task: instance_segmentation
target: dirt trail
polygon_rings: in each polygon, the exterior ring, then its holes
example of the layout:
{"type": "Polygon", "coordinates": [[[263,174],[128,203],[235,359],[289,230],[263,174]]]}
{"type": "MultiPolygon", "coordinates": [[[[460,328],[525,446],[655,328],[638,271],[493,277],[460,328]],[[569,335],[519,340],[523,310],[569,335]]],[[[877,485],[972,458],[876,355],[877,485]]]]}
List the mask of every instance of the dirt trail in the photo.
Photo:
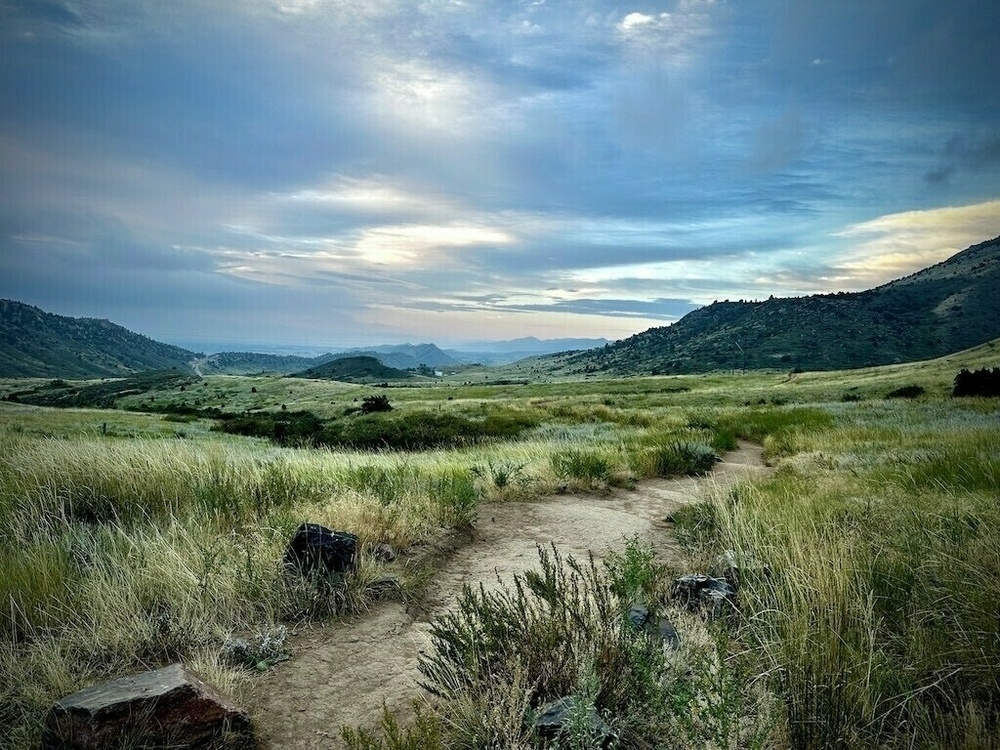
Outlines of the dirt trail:
{"type": "Polygon", "coordinates": [[[706,485],[728,485],[764,470],[759,447],[747,444],[727,454],[708,477],[642,482],[635,491],[621,491],[605,496],[581,494],[553,496],[536,502],[481,505],[472,543],[460,549],[445,562],[429,587],[427,598],[419,612],[395,602],[382,603],[362,615],[307,630],[293,639],[293,657],[261,678],[255,689],[255,710],[266,747],[272,750],[308,750],[341,746],[339,729],[342,724],[372,726],[378,721],[383,703],[394,711],[409,713],[411,701],[420,695],[418,665],[421,650],[430,648],[429,625],[434,616],[452,607],[464,584],[496,585],[497,575],[505,579],[537,564],[536,545],[554,543],[563,554],[584,557],[589,552],[599,555],[610,549],[621,549],[625,538],[636,535],[653,544],[658,560],[668,562],[678,557],[667,530],[666,517],[681,506],[698,499],[706,485]]]}

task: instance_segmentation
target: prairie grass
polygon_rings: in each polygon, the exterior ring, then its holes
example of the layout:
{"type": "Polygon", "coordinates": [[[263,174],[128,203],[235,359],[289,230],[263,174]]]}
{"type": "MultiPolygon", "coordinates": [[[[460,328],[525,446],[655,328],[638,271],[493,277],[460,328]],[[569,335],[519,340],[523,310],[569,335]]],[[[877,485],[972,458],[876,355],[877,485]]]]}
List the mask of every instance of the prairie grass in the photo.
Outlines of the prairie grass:
{"type": "MultiPolygon", "coordinates": [[[[411,747],[483,731],[501,747],[534,747],[522,731],[524,711],[561,688],[603,711],[629,736],[675,736],[680,747],[996,747],[1000,709],[1000,623],[999,419],[996,399],[945,400],[956,367],[990,364],[973,358],[845,373],[768,373],[498,385],[449,383],[387,389],[397,419],[434,410],[479,421],[506,414],[529,427],[515,439],[415,452],[292,448],[211,431],[211,420],[115,410],[54,410],[0,402],[0,727],[0,747],[36,747],[40,722],[54,699],[89,683],[182,658],[237,696],[249,674],[219,658],[225,639],[364,608],[389,570],[366,553],[383,541],[404,552],[449,527],[474,525],[481,501],[515,501],[550,494],[565,486],[597,490],[663,474],[698,472],[742,438],[761,442],[776,474],[676,514],[678,536],[700,563],[731,549],[740,564],[741,616],[737,632],[685,622],[686,644],[680,655],[652,655],[612,618],[599,624],[586,610],[602,601],[615,612],[640,593],[662,603],[665,575],[635,549],[612,570],[543,558],[542,579],[501,601],[468,594],[465,627],[489,617],[530,631],[527,645],[465,655],[503,663],[504,680],[463,693],[421,724],[354,735],[355,747],[411,747]],[[359,533],[363,553],[360,571],[343,587],[318,587],[288,579],[279,562],[293,529],[304,520],[359,533]],[[556,607],[546,615],[546,596],[591,624],[566,639],[563,664],[540,667],[529,649],[566,630],[556,607]],[[920,399],[884,399],[890,391],[913,383],[926,389],[920,399]],[[513,622],[517,606],[539,616],[513,622]]],[[[298,409],[339,420],[374,390],[365,386],[215,375],[185,389],[153,394],[159,407],[188,402],[240,411],[298,409]]]]}
{"type": "Polygon", "coordinates": [[[849,405],[830,410],[831,422],[766,436],[772,456],[783,456],[772,479],[716,496],[711,505],[691,508],[678,517],[682,538],[693,551],[731,549],[740,566],[743,623],[739,637],[761,656],[759,671],[770,675],[785,704],[792,746],[803,748],[906,747],[994,747],[1000,726],[1000,627],[995,606],[1000,597],[1000,525],[998,418],[939,404],[916,404],[905,407],[849,405]],[[780,451],[772,446],[778,434],[780,451]]]}

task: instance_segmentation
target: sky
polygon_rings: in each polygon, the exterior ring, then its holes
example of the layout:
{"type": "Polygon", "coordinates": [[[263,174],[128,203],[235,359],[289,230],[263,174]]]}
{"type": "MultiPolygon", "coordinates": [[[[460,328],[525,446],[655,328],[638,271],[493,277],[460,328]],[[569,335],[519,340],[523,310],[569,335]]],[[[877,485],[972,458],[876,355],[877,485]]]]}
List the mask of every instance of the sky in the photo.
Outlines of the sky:
{"type": "Polygon", "coordinates": [[[672,0],[665,2],[396,0],[0,0],[0,294],[63,315],[105,318],[166,342],[325,346],[434,341],[444,344],[534,336],[624,338],[717,300],[758,299],[866,289],[926,267],[1000,232],[1000,3],[991,0],[672,0]]]}

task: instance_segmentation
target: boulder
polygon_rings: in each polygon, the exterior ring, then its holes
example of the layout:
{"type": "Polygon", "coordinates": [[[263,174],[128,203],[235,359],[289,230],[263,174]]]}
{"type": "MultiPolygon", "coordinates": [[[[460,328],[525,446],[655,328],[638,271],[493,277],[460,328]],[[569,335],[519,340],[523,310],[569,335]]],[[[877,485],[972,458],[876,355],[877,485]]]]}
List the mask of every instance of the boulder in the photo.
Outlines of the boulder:
{"type": "Polygon", "coordinates": [[[691,611],[704,613],[711,619],[717,619],[729,609],[734,606],[735,590],[727,581],[702,574],[696,573],[684,575],[674,581],[672,593],[674,599],[691,611]]]}
{"type": "Polygon", "coordinates": [[[289,543],[284,556],[284,564],[307,576],[328,576],[332,574],[343,574],[355,571],[357,566],[358,537],[350,532],[332,530],[318,524],[304,523],[299,526],[289,543]]]}
{"type": "Polygon", "coordinates": [[[652,637],[661,639],[666,646],[672,650],[679,649],[681,640],[680,636],[670,619],[664,616],[655,621],[648,608],[640,603],[632,603],[627,616],[630,623],[635,629],[644,631],[652,637]]]}
{"type": "Polygon", "coordinates": [[[593,705],[582,704],[579,698],[572,696],[567,696],[545,704],[539,708],[534,719],[533,726],[539,737],[552,740],[566,736],[578,721],[583,723],[591,739],[597,740],[602,748],[610,744],[614,737],[612,730],[600,716],[593,705]]]}
{"type": "Polygon", "coordinates": [[[42,750],[96,750],[106,748],[154,748],[169,747],[173,750],[208,747],[224,733],[245,733],[249,745],[250,715],[180,664],[174,664],[164,668],[88,687],[56,701],[50,710],[43,729],[42,750]]]}

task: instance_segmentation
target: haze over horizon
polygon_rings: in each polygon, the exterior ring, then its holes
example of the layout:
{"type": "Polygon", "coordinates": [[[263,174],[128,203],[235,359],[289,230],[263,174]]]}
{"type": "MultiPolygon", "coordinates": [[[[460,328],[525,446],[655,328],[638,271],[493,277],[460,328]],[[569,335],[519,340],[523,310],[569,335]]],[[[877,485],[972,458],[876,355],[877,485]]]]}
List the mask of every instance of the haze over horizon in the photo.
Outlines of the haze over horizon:
{"type": "Polygon", "coordinates": [[[995,70],[1000,7],[994,0],[779,1],[553,2],[266,0],[149,2],[142,0],[0,0],[0,32],[5,56],[0,85],[0,294],[59,314],[105,318],[162,341],[214,341],[314,347],[535,338],[620,338],[671,321],[715,299],[750,299],[865,289],[936,263],[972,244],[1000,235],[1000,83],[995,70]]]}

